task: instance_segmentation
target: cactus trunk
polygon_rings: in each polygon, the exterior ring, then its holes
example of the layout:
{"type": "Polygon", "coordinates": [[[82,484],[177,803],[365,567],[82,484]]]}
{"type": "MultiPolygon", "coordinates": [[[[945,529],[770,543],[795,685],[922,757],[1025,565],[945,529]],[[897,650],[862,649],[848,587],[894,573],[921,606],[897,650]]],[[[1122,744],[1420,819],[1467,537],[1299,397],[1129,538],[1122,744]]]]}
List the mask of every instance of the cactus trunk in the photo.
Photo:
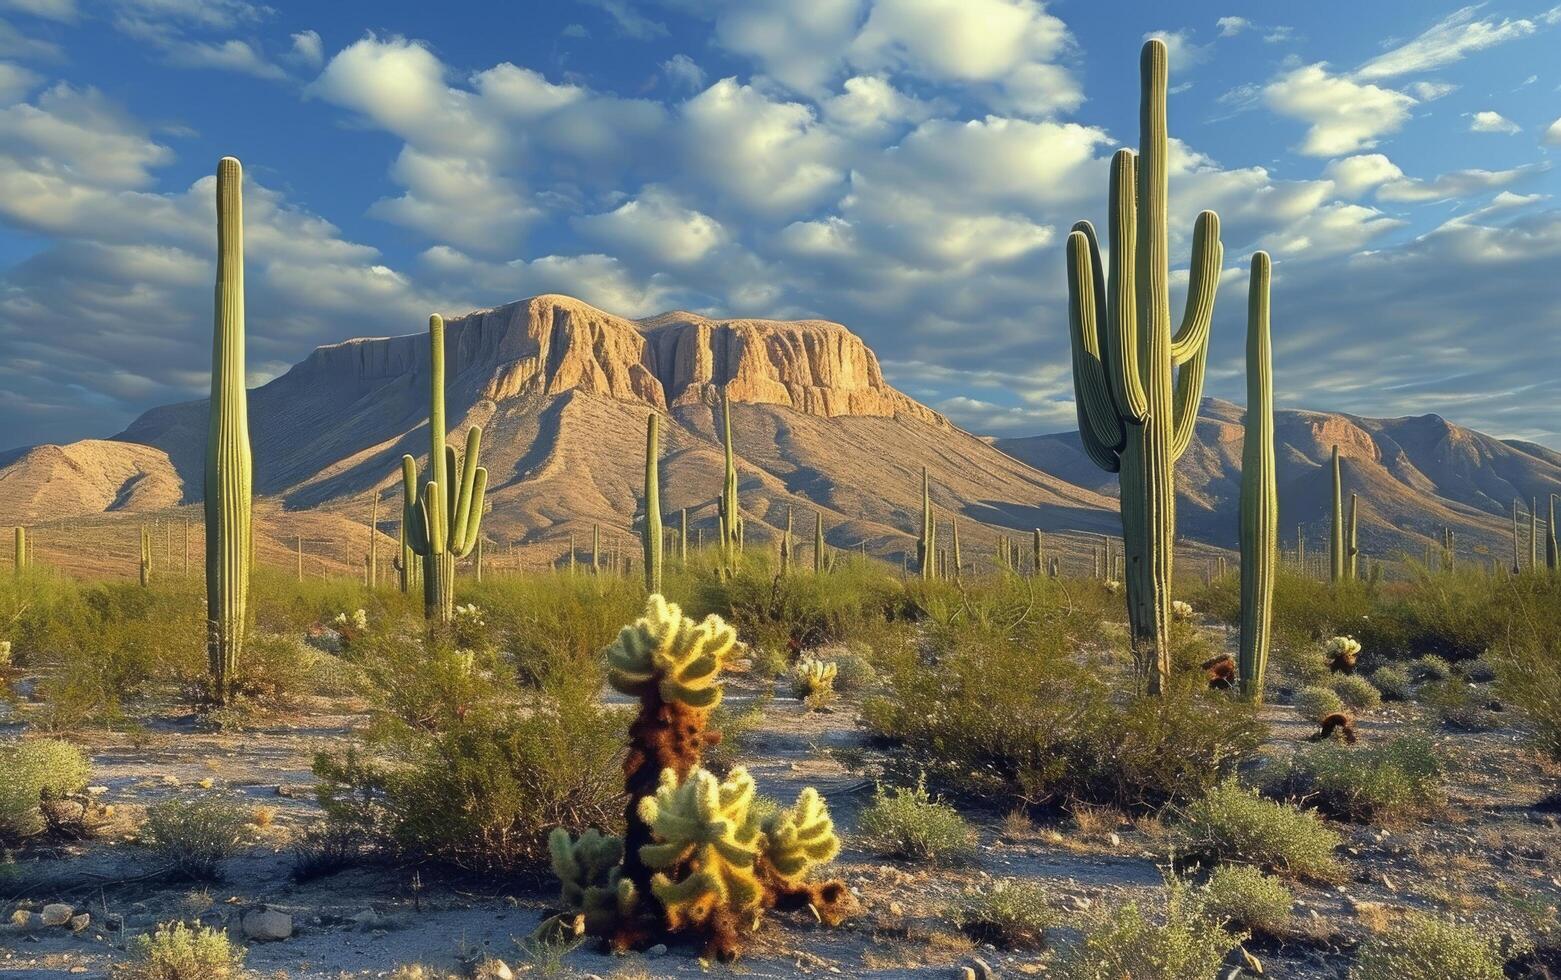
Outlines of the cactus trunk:
{"type": "Polygon", "coordinates": [[[744,531],[738,494],[738,482],[731,424],[730,399],[723,391],[722,398],[722,425],[725,467],[722,492],[719,503],[722,557],[725,573],[735,574],[744,540],[744,531]]]}
{"type": "Polygon", "coordinates": [[[1346,559],[1346,578],[1350,581],[1356,581],[1358,577],[1358,561],[1359,557],[1358,536],[1358,494],[1351,492],[1348,519],[1347,540],[1345,553],[1346,559]]]}
{"type": "Polygon", "coordinates": [[[645,584],[648,594],[660,594],[662,584],[663,532],[662,526],[658,471],[659,455],[659,415],[652,411],[647,420],[644,483],[645,511],[642,533],[645,584]]]}
{"type": "Polygon", "coordinates": [[[143,588],[150,585],[152,572],[152,534],[150,528],[143,526],[140,531],[139,583],[143,588]]]}
{"type": "Polygon", "coordinates": [[[918,543],[918,571],[923,579],[932,579],[936,573],[936,522],[930,492],[930,478],[927,468],[923,467],[922,520],[920,537],[918,543]]]}
{"type": "Polygon", "coordinates": [[[951,519],[951,537],[950,546],[952,565],[952,577],[958,580],[961,576],[963,566],[962,559],[962,553],[957,519],[951,519]]]}
{"type": "Polygon", "coordinates": [[[1538,535],[1537,498],[1531,498],[1529,510],[1529,568],[1536,571],[1539,566],[1538,535]]]}
{"type": "Polygon", "coordinates": [[[228,701],[237,682],[247,623],[247,602],[252,561],[252,466],[245,383],[245,322],[243,258],[242,169],[238,160],[228,156],[219,161],[216,190],[218,246],[211,387],[204,481],[205,545],[209,668],[212,698],[218,705],[228,701]]]}
{"type": "Polygon", "coordinates": [[[1556,525],[1556,506],[1557,494],[1550,494],[1546,546],[1546,561],[1547,569],[1553,573],[1561,570],[1561,550],[1558,550],[1558,539],[1556,525]]]}
{"type": "Polygon", "coordinates": [[[1345,541],[1341,467],[1338,448],[1336,444],[1332,449],[1331,459],[1332,481],[1332,517],[1330,529],[1330,581],[1337,583],[1347,578],[1345,554],[1345,541]]]}
{"type": "Polygon", "coordinates": [[[1249,287],[1247,358],[1247,401],[1244,430],[1240,517],[1241,583],[1241,624],[1238,653],[1238,673],[1242,693],[1255,702],[1261,703],[1270,639],[1278,541],[1278,507],[1274,435],[1269,303],[1271,268],[1269,256],[1261,251],[1253,255],[1249,287]]]}
{"type": "Polygon", "coordinates": [[[813,557],[813,569],[815,574],[822,574],[825,569],[825,551],[824,520],[821,511],[815,510],[815,527],[813,557]]]}
{"type": "Polygon", "coordinates": [[[1175,523],[1174,464],[1190,444],[1203,387],[1210,322],[1222,256],[1217,215],[1201,212],[1195,225],[1187,307],[1178,331],[1171,333],[1168,256],[1168,142],[1166,129],[1167,57],[1165,44],[1157,39],[1146,42],[1141,56],[1140,154],[1123,149],[1112,158],[1110,200],[1111,277],[1107,283],[1095,230],[1087,221],[1076,224],[1068,239],[1069,316],[1080,432],[1087,453],[1101,468],[1120,474],[1127,599],[1134,655],[1152,693],[1163,693],[1171,669],[1168,631],[1175,523]]]}

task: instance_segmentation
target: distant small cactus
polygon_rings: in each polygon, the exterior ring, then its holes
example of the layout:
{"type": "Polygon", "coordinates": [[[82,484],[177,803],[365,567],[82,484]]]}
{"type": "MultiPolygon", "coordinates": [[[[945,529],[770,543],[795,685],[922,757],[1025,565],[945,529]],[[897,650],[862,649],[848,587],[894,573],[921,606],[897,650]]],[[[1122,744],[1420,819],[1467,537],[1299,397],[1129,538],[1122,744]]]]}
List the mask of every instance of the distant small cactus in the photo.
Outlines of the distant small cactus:
{"type": "Polygon", "coordinates": [[[810,707],[822,707],[835,698],[834,683],[838,673],[838,663],[805,656],[796,664],[791,673],[794,695],[810,707]]]}

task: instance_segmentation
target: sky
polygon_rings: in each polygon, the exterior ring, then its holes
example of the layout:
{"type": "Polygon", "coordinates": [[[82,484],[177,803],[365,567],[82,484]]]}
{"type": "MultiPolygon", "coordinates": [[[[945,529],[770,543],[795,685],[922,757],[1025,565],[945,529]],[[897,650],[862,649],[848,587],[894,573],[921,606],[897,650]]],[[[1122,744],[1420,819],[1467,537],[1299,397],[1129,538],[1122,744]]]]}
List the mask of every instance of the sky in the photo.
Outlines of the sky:
{"type": "Polygon", "coordinates": [[[166,0],[0,0],[0,448],[112,435],[147,407],[204,395],[209,385],[216,160],[229,153],[245,162],[250,382],[274,378],[323,342],[418,332],[432,311],[453,315],[549,291],[635,318],[681,307],[715,316],[824,317],[849,325],[877,351],[889,381],[979,434],[1024,435],[1074,427],[1062,246],[1074,220],[1103,222],[1110,154],[1137,141],[1137,49],[1151,35],[1170,46],[1173,284],[1184,284],[1193,216],[1206,207],[1221,213],[1225,249],[1206,393],[1243,401],[1246,267],[1255,248],[1271,252],[1277,405],[1385,416],[1435,413],[1496,435],[1561,446],[1561,174],[1561,6],[1517,0],[1462,7],[1423,0],[1279,4],[984,0],[520,0],[497,2],[166,0]]]}

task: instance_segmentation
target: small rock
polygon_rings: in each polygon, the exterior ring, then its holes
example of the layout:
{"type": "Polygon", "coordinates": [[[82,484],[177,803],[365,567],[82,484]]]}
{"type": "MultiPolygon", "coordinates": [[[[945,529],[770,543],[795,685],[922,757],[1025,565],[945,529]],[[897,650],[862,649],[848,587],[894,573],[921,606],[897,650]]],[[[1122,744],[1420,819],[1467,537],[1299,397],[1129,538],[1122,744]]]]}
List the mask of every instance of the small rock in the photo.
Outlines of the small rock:
{"type": "Polygon", "coordinates": [[[92,796],[100,796],[106,794],[108,791],[108,786],[87,786],[87,793],[92,796]]]}
{"type": "Polygon", "coordinates": [[[664,956],[668,951],[668,947],[664,944],[656,944],[647,949],[645,952],[646,957],[654,958],[664,956]]]}
{"type": "Polygon", "coordinates": [[[90,925],[91,919],[90,914],[84,912],[71,918],[68,923],[70,930],[74,933],[78,933],[84,930],[90,925]]]}
{"type": "Polygon", "coordinates": [[[981,958],[977,957],[973,958],[971,970],[974,973],[976,980],[994,980],[995,974],[990,965],[981,958]]]}
{"type": "Polygon", "coordinates": [[[1117,833],[1113,832],[1108,835],[1109,844],[1114,848],[1121,846],[1121,838],[1117,833]]]}
{"type": "Polygon", "coordinates": [[[293,931],[292,917],[285,913],[270,909],[258,909],[246,913],[242,920],[242,929],[247,938],[257,941],[271,941],[284,940],[290,937],[293,931]]]}
{"type": "Polygon", "coordinates": [[[41,914],[42,921],[45,926],[52,927],[63,926],[70,921],[74,913],[73,906],[60,903],[44,905],[41,914]]]}

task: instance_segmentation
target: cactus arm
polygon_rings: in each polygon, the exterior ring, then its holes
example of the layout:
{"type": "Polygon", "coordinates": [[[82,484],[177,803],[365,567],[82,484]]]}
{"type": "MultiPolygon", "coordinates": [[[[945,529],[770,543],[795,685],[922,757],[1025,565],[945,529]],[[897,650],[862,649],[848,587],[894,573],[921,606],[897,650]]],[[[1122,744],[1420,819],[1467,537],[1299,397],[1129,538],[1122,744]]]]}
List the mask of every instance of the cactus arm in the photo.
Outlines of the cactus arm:
{"type": "Polygon", "coordinates": [[[404,542],[411,552],[418,555],[427,555],[429,544],[426,522],[423,520],[417,484],[417,467],[415,459],[410,455],[404,455],[402,459],[403,499],[403,518],[404,542]]]}
{"type": "MultiPolygon", "coordinates": [[[[478,425],[468,428],[463,466],[460,475],[459,494],[451,503],[454,510],[454,520],[451,525],[452,533],[460,538],[452,543],[452,549],[463,554],[471,549],[477,536],[477,527],[469,521],[473,511],[474,486],[476,482],[482,430],[478,425]]],[[[480,505],[477,511],[480,515],[480,505]]]]}
{"type": "Polygon", "coordinates": [[[446,519],[443,503],[444,498],[440,484],[433,480],[424,485],[420,501],[421,517],[427,542],[427,548],[423,555],[440,555],[445,553],[447,540],[445,524],[446,519]]]}
{"type": "Polygon", "coordinates": [[[1178,369],[1173,401],[1172,435],[1170,449],[1171,459],[1173,463],[1181,458],[1190,445],[1195,432],[1205,379],[1208,347],[1204,346],[1197,351],[1195,355],[1178,369]]]}
{"type": "Polygon", "coordinates": [[[1169,341],[1168,146],[1166,106],[1168,83],[1168,58],[1165,44],[1156,38],[1143,44],[1141,59],[1140,144],[1137,166],[1137,235],[1134,270],[1138,337],[1143,346],[1138,370],[1155,381],[1145,386],[1151,413],[1159,407],[1149,389],[1159,384],[1159,372],[1169,354],[1169,341]],[[1157,349],[1162,342],[1167,344],[1166,350],[1157,349]]]}
{"type": "Polygon", "coordinates": [[[1189,287],[1182,323],[1172,339],[1172,364],[1178,366],[1199,357],[1207,344],[1223,257],[1219,218],[1215,212],[1206,210],[1199,214],[1195,224],[1189,287]]]}
{"type": "MultiPolygon", "coordinates": [[[[1138,253],[1138,157],[1133,151],[1124,149],[1114,154],[1111,165],[1108,204],[1109,220],[1109,244],[1113,258],[1106,310],[1107,320],[1104,334],[1113,402],[1123,421],[1142,424],[1149,416],[1149,402],[1144,380],[1145,368],[1140,359],[1139,302],[1134,256],[1138,253]]],[[[1099,279],[1098,252],[1094,272],[1099,279]]]]}
{"type": "Polygon", "coordinates": [[[1067,253],[1070,335],[1073,359],[1076,409],[1082,442],[1092,462],[1109,472],[1116,472],[1120,465],[1118,454],[1124,440],[1123,426],[1111,396],[1105,357],[1101,348],[1098,314],[1099,283],[1094,270],[1099,264],[1098,246],[1087,222],[1080,222],[1069,236],[1067,253]]]}
{"type": "Polygon", "coordinates": [[[466,527],[462,535],[463,546],[451,550],[458,558],[465,558],[481,543],[480,527],[489,472],[483,467],[475,467],[472,482],[471,502],[467,515],[466,527]]]}

